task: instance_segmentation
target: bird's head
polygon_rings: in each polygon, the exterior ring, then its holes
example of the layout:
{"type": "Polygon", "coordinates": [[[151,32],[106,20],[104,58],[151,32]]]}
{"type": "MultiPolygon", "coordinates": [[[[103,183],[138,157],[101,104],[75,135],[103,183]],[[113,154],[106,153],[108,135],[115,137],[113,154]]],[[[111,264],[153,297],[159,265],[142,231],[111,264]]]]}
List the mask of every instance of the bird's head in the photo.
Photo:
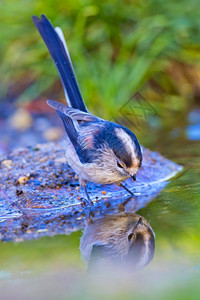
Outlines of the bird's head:
{"type": "Polygon", "coordinates": [[[102,265],[103,267],[111,265],[114,266],[124,267],[130,270],[135,271],[143,268],[153,259],[155,248],[155,235],[152,228],[145,218],[137,214],[124,212],[114,215],[109,215],[89,223],[87,225],[82,236],[80,248],[83,256],[88,262],[90,266],[95,265],[102,265]]]}
{"type": "Polygon", "coordinates": [[[155,249],[155,235],[152,228],[151,227],[147,221],[142,217],[138,215],[135,216],[138,216],[134,218],[134,220],[133,224],[129,223],[130,227],[128,231],[127,232],[127,238],[129,242],[129,249],[126,258],[127,262],[129,263],[131,262],[134,267],[135,270],[143,268],[145,266],[150,263],[150,262],[153,258],[155,249]]]}
{"type": "Polygon", "coordinates": [[[142,163],[142,154],[140,145],[135,135],[128,129],[124,127],[117,127],[116,129],[115,127],[116,142],[113,147],[113,151],[115,156],[115,168],[120,175],[128,177],[130,176],[135,182],[136,178],[136,175],[142,163]]]}

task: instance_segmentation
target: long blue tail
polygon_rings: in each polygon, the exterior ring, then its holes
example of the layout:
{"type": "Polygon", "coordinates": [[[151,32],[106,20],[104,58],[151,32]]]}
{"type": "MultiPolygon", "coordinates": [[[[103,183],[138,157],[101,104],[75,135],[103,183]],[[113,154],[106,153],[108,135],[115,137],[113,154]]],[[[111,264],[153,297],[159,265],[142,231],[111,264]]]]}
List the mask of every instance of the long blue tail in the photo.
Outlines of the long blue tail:
{"type": "Polygon", "coordinates": [[[58,70],[64,89],[67,95],[68,100],[71,107],[78,109],[87,113],[87,109],[84,102],[80,92],[71,61],[68,53],[64,43],[50,22],[45,15],[41,15],[41,19],[35,16],[32,16],[32,19],[47,47],[51,55],[58,70]]]}

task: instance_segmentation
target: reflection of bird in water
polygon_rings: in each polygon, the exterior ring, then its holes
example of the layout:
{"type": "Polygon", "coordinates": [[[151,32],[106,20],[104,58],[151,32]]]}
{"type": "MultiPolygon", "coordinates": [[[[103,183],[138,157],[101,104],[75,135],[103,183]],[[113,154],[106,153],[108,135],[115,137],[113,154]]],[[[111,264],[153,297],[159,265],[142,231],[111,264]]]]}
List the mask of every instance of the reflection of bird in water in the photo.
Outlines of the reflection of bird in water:
{"type": "Polygon", "coordinates": [[[133,213],[128,213],[125,212],[114,215],[109,215],[95,221],[91,221],[87,224],[80,242],[80,249],[83,257],[88,263],[89,268],[100,265],[108,267],[110,265],[117,264],[127,264],[128,267],[135,270],[141,269],[148,264],[153,259],[155,247],[155,235],[150,225],[145,218],[133,213]]]}

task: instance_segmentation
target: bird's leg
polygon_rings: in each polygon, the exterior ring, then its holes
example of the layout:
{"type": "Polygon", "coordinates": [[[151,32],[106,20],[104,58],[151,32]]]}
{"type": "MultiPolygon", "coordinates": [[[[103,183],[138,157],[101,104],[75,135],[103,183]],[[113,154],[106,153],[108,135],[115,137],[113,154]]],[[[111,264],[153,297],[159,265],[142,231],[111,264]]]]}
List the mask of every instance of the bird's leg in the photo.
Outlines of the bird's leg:
{"type": "Polygon", "coordinates": [[[86,210],[85,217],[85,226],[87,226],[93,223],[94,222],[92,218],[92,211],[91,210],[92,206],[90,206],[88,210],[87,212],[86,210]]]}
{"type": "Polygon", "coordinates": [[[127,187],[120,182],[118,183],[117,184],[117,185],[122,187],[132,196],[134,196],[134,193],[130,191],[127,187]]]}
{"type": "Polygon", "coordinates": [[[93,203],[90,198],[88,193],[86,185],[85,186],[84,188],[87,199],[88,203],[90,206],[94,204],[93,203]]]}
{"type": "Polygon", "coordinates": [[[119,205],[118,210],[119,214],[121,212],[125,212],[125,207],[127,203],[131,200],[132,196],[129,196],[126,200],[119,205]]]}
{"type": "Polygon", "coordinates": [[[86,185],[87,185],[87,181],[81,178],[79,179],[80,185],[82,188],[83,186],[87,199],[87,201],[86,201],[89,206],[93,205],[93,203],[90,198],[88,193],[86,185]]]}

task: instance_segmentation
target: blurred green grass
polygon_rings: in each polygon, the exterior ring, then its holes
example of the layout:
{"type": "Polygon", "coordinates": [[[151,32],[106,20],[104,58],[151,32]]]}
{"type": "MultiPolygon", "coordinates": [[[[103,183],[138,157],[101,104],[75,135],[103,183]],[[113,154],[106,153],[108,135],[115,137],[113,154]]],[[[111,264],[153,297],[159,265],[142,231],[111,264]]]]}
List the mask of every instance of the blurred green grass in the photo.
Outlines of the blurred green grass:
{"type": "Polygon", "coordinates": [[[55,26],[59,26],[63,29],[67,42],[83,97],[91,110],[108,117],[129,99],[138,90],[148,99],[155,101],[163,101],[174,106],[178,105],[178,109],[186,109],[195,99],[199,99],[200,91],[199,77],[200,71],[200,3],[196,0],[176,2],[172,0],[151,0],[147,2],[143,0],[129,1],[112,0],[106,1],[89,0],[85,1],[55,1],[51,0],[47,2],[39,0],[32,1],[22,0],[17,1],[11,0],[1,0],[1,8],[0,55],[1,59],[0,78],[0,89],[1,99],[15,99],[19,102],[30,102],[36,98],[45,97],[64,98],[56,69],[45,46],[31,20],[31,15],[38,15],[45,14],[55,26]]]}

